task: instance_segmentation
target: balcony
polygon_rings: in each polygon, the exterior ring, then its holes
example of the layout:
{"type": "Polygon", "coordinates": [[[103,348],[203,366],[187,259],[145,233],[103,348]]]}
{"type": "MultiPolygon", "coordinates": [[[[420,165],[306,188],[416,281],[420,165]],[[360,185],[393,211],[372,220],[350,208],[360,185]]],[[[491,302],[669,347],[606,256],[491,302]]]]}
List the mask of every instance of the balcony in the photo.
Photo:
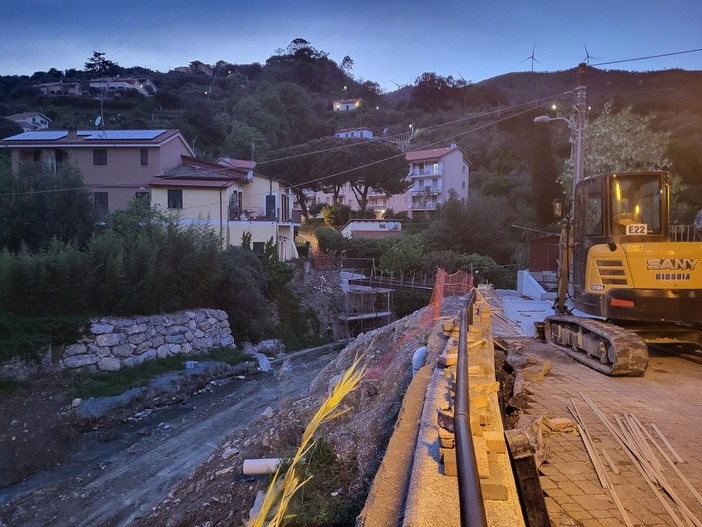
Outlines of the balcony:
{"type": "Polygon", "coordinates": [[[443,176],[443,169],[440,167],[435,169],[433,168],[414,168],[410,169],[409,176],[411,178],[425,177],[432,176],[443,176]]]}
{"type": "Polygon", "coordinates": [[[235,207],[229,207],[228,221],[233,222],[271,222],[294,223],[293,216],[295,211],[276,208],[245,208],[241,210],[235,207]]]}
{"type": "Polygon", "coordinates": [[[423,195],[429,194],[428,195],[442,194],[442,187],[434,185],[432,186],[425,186],[417,188],[412,188],[410,193],[414,196],[423,195]]]}
{"type": "Polygon", "coordinates": [[[436,210],[437,206],[442,203],[428,201],[426,202],[415,202],[411,204],[411,210],[436,210]]]}

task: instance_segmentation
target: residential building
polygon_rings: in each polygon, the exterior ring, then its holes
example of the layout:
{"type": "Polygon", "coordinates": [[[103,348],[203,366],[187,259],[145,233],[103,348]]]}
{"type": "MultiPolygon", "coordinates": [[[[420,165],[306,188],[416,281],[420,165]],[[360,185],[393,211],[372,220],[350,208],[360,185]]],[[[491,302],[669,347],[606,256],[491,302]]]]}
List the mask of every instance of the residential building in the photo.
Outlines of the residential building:
{"type": "Polygon", "coordinates": [[[335,135],[340,138],[347,138],[356,139],[360,138],[367,139],[373,139],[373,132],[369,128],[363,127],[357,127],[355,128],[347,128],[336,131],[335,135]]]}
{"type": "Polygon", "coordinates": [[[148,196],[148,180],[180,164],[182,155],[194,155],[179,130],[72,130],[27,132],[3,139],[0,143],[0,147],[10,149],[12,170],[18,175],[21,167],[39,164],[54,173],[65,163],[71,163],[81,171],[85,184],[92,188],[97,212],[104,213],[126,207],[131,199],[137,196],[148,196]]]}
{"type": "MultiPolygon", "coordinates": [[[[395,213],[406,212],[409,217],[414,217],[419,213],[431,214],[440,204],[447,201],[453,191],[461,201],[467,200],[469,184],[469,165],[462,150],[452,143],[449,147],[424,150],[407,151],[405,155],[410,166],[407,178],[410,185],[406,193],[393,195],[371,189],[367,196],[366,210],[373,210],[378,217],[382,217],[385,212],[390,209],[395,213]]],[[[359,210],[359,204],[350,184],[346,183],[339,192],[339,203],[348,205],[353,209],[359,210]]],[[[333,204],[333,195],[327,192],[320,191],[308,194],[308,204],[319,203],[333,204]]]]}
{"type": "Polygon", "coordinates": [[[90,88],[99,90],[111,95],[129,90],[135,90],[139,93],[147,97],[155,95],[158,90],[154,83],[146,77],[134,78],[125,78],[117,76],[115,77],[101,77],[90,80],[90,88]]]}
{"type": "Polygon", "coordinates": [[[373,219],[352,219],[344,225],[340,231],[343,236],[347,238],[370,237],[377,238],[396,237],[401,235],[401,230],[402,226],[401,221],[397,220],[373,219]]]}
{"type": "Polygon", "coordinates": [[[350,111],[358,109],[362,103],[363,99],[361,98],[354,98],[352,99],[342,99],[333,101],[333,111],[350,111]]]}
{"type": "MultiPolygon", "coordinates": [[[[234,167],[219,163],[206,162],[183,154],[180,164],[149,180],[151,191],[151,204],[167,211],[178,211],[185,223],[205,223],[211,226],[220,237],[224,246],[241,245],[244,235],[251,234],[251,246],[255,253],[262,254],[266,243],[271,239],[276,243],[279,258],[284,261],[299,257],[294,241],[294,228],[300,224],[294,222],[291,207],[291,192],[286,184],[274,178],[256,175],[252,167],[234,167]]],[[[240,160],[230,160],[230,165],[238,165],[240,160]]]]}
{"type": "Polygon", "coordinates": [[[413,215],[420,211],[426,212],[435,210],[437,206],[447,201],[453,191],[461,201],[466,201],[468,196],[469,182],[469,165],[462,150],[452,143],[449,147],[426,150],[420,150],[410,151],[405,154],[410,166],[408,177],[411,183],[409,190],[404,194],[401,206],[392,208],[396,213],[406,209],[413,215]]]}
{"type": "Polygon", "coordinates": [[[51,82],[34,85],[33,87],[39,89],[41,94],[48,96],[65,95],[82,96],[82,91],[81,84],[77,82],[68,82],[58,81],[56,82],[51,82]]]}
{"type": "Polygon", "coordinates": [[[214,68],[210,65],[197,60],[190,62],[189,66],[183,66],[174,68],[174,71],[185,73],[204,73],[205,75],[212,76],[214,75],[214,68]]]}
{"type": "Polygon", "coordinates": [[[25,132],[44,130],[49,128],[51,120],[45,114],[38,112],[25,112],[6,116],[5,118],[20,125],[25,132]]]}

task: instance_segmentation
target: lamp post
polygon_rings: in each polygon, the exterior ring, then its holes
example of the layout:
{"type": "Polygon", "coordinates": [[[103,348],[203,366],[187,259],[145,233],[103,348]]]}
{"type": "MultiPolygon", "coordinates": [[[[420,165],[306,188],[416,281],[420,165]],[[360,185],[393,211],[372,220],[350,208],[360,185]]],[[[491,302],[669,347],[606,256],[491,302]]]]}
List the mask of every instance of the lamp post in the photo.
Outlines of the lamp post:
{"type": "Polygon", "coordinates": [[[570,128],[574,138],[574,166],[573,189],[573,198],[575,194],[576,185],[584,178],[584,158],[583,145],[585,125],[585,113],[587,108],[586,101],[586,88],[585,83],[586,65],[582,62],[578,68],[577,85],[575,89],[575,102],[573,107],[574,113],[574,120],[563,118],[565,117],[552,117],[545,115],[534,118],[534,123],[543,123],[551,121],[561,120],[567,122],[570,128]]]}

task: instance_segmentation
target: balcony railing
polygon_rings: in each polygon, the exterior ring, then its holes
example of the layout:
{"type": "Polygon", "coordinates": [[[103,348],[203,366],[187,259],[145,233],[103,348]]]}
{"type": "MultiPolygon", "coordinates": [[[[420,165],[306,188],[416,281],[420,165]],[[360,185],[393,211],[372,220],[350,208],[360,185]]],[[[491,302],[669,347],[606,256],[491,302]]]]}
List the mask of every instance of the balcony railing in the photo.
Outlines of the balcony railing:
{"type": "Polygon", "coordinates": [[[436,169],[430,168],[425,168],[423,169],[419,168],[415,168],[410,170],[409,177],[416,177],[439,176],[443,176],[443,170],[440,168],[436,169]]]}
{"type": "Polygon", "coordinates": [[[279,208],[245,208],[241,210],[234,207],[229,207],[229,212],[228,221],[243,221],[250,222],[254,221],[267,222],[272,222],[270,221],[288,223],[293,222],[293,210],[282,210],[279,208]]]}
{"type": "Polygon", "coordinates": [[[442,193],[442,187],[438,186],[424,186],[419,188],[412,188],[411,191],[412,195],[431,194],[438,194],[442,193]]]}
{"type": "Polygon", "coordinates": [[[435,210],[440,203],[434,202],[416,202],[411,204],[411,209],[414,210],[435,210]]]}

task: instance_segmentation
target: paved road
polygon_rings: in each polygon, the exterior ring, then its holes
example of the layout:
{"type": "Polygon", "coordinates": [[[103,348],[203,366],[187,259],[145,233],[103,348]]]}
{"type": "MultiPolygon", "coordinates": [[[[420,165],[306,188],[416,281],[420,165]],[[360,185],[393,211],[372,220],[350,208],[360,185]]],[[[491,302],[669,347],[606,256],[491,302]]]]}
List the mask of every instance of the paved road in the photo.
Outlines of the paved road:
{"type": "MultiPolygon", "coordinates": [[[[634,414],[655,439],[659,439],[650,423],[657,425],[684,462],[676,465],[696,489],[702,489],[702,457],[700,453],[700,416],[702,409],[702,365],[674,356],[652,352],[648,369],[642,378],[612,378],[596,372],[562,354],[549,344],[527,346],[536,357],[553,360],[553,370],[543,381],[531,384],[527,389],[531,392],[528,413],[550,417],[572,417],[566,407],[572,396],[598,451],[606,450],[620,474],[616,475],[605,461],[607,474],[633,525],[660,526],[677,524],[616,440],[582,398],[581,394],[587,395],[615,426],[614,414],[634,414]]],[[[540,467],[541,482],[551,520],[555,526],[613,527],[625,524],[611,494],[599,484],[594,468],[579,436],[568,433],[547,435],[544,439],[548,461],[540,467]]],[[[687,506],[698,518],[702,519],[702,506],[660,454],[656,453],[666,477],[687,506]]],[[[672,457],[662,441],[657,440],[668,456],[672,457]]],[[[664,498],[667,503],[672,504],[671,498],[664,498]]]]}

